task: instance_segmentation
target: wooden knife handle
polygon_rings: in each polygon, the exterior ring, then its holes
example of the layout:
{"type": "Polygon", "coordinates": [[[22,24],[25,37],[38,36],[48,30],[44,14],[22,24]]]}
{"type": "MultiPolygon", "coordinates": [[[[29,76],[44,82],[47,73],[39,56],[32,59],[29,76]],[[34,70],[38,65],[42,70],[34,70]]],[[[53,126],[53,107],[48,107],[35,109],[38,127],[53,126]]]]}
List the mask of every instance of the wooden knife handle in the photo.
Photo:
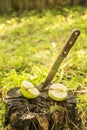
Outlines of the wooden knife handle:
{"type": "Polygon", "coordinates": [[[68,39],[65,43],[66,43],[62,50],[60,54],[61,55],[64,57],[66,57],[69,52],[71,48],[74,44],[76,40],[80,34],[80,30],[76,29],[74,29],[68,39]]]}

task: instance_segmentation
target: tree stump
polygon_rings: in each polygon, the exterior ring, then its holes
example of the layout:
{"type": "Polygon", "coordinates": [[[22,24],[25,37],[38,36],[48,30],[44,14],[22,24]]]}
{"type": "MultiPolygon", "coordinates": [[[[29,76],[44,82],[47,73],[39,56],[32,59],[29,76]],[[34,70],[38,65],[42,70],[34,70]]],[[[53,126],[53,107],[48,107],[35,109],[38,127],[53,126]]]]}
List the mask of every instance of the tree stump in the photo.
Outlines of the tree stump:
{"type": "Polygon", "coordinates": [[[41,90],[40,93],[41,93],[40,96],[34,99],[27,99],[22,96],[20,90],[20,88],[16,87],[14,87],[8,92],[6,97],[5,100],[7,109],[6,114],[6,116],[5,129],[10,130],[66,130],[67,128],[68,127],[73,130],[72,126],[70,122],[75,122],[76,114],[76,101],[75,97],[71,91],[68,92],[68,97],[65,101],[61,102],[54,101],[48,97],[47,90],[45,91],[41,90]]]}

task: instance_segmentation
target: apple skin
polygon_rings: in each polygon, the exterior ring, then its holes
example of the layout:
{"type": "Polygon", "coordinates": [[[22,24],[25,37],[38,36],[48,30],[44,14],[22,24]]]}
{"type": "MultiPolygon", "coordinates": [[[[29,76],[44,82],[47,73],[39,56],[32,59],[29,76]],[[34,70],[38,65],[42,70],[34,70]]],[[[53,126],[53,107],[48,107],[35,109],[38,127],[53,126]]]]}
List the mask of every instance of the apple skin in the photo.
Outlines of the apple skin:
{"type": "Polygon", "coordinates": [[[67,98],[68,94],[67,95],[67,90],[66,86],[63,85],[58,83],[53,83],[55,84],[52,84],[49,88],[48,94],[50,98],[56,101],[63,101],[67,98]]]}
{"type": "Polygon", "coordinates": [[[22,82],[21,88],[21,92],[24,97],[29,99],[33,99],[39,96],[40,93],[38,89],[33,86],[26,86],[28,87],[24,86],[24,84],[22,82]]]}

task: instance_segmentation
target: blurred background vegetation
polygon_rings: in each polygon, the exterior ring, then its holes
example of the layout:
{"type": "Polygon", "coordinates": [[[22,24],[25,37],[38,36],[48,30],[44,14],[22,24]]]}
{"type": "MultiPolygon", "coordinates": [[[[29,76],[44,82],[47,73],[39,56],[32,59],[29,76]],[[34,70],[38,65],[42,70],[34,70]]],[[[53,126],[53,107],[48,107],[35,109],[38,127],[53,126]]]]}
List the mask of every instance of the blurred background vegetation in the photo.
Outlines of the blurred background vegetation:
{"type": "Polygon", "coordinates": [[[68,5],[66,6],[71,6],[71,7],[75,5],[87,6],[87,0],[0,0],[0,13],[2,14],[6,12],[10,12],[16,10],[14,11],[19,11],[19,13],[23,12],[25,10],[37,9],[41,11],[42,9],[49,8],[57,8],[61,6],[65,6],[68,5]]]}

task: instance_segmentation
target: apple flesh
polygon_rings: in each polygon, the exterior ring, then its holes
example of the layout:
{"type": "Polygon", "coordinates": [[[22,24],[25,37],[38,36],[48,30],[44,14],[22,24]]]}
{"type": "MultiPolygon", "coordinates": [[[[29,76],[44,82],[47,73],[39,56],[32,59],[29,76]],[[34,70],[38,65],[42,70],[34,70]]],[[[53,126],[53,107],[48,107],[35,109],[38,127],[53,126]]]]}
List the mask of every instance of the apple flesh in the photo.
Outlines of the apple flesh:
{"type": "Polygon", "coordinates": [[[67,92],[67,87],[62,84],[56,83],[53,84],[49,87],[48,94],[50,98],[56,101],[62,101],[66,99],[68,95],[67,92]]]}
{"type": "Polygon", "coordinates": [[[21,85],[21,92],[23,96],[29,99],[33,99],[39,96],[40,92],[39,91],[32,83],[25,80],[24,80],[21,85]]]}

